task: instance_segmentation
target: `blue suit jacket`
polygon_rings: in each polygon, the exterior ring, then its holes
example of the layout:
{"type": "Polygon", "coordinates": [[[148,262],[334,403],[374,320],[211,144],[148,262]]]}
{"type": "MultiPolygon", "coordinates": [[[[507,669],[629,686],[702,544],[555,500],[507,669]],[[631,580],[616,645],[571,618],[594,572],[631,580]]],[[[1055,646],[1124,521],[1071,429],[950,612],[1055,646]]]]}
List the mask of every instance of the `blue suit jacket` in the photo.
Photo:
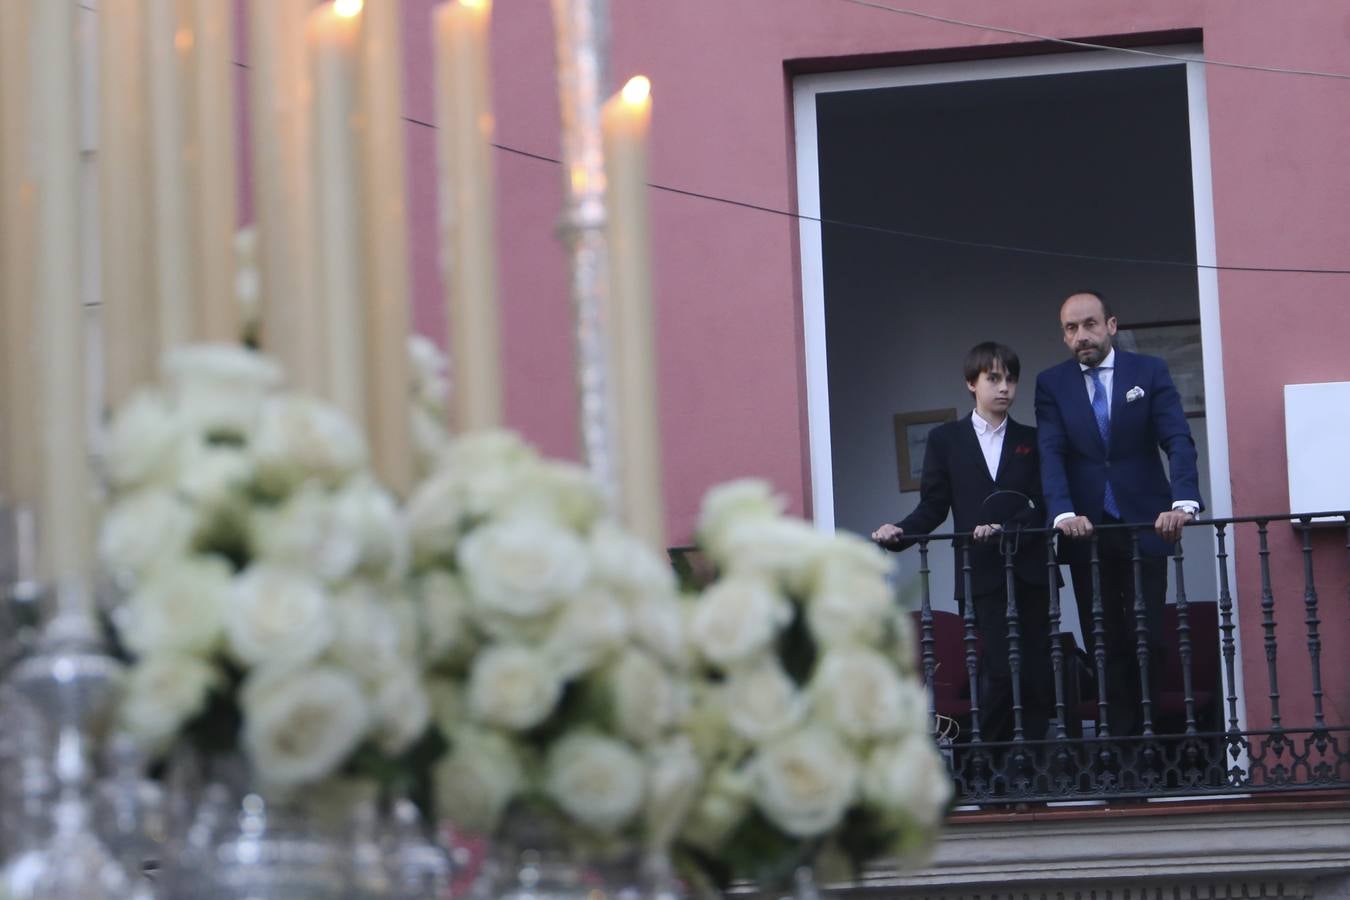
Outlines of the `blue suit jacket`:
{"type": "MultiPolygon", "coordinates": [[[[1105,483],[1109,479],[1124,522],[1152,522],[1176,500],[1202,501],[1197,470],[1197,454],[1177,391],[1163,359],[1115,349],[1109,447],[1102,440],[1092,410],[1084,375],[1075,358],[1041,372],[1037,379],[1035,401],[1042,476],[1048,523],[1070,510],[1099,524],[1102,520],[1105,483]],[[1170,485],[1159,454],[1159,447],[1166,453],[1171,477],[1170,485]],[[1132,401],[1126,398],[1137,386],[1144,393],[1132,401]]],[[[1141,539],[1141,551],[1154,556],[1168,553],[1171,547],[1152,532],[1141,539]]]]}

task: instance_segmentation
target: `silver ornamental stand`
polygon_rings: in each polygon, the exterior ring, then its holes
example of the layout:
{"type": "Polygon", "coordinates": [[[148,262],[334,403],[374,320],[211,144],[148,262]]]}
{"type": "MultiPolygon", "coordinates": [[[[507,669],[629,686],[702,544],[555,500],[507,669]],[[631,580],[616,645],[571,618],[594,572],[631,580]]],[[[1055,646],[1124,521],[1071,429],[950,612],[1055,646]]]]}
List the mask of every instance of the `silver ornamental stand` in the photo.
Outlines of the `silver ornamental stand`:
{"type": "Polygon", "coordinates": [[[54,588],[55,614],[43,629],[34,651],[15,664],[6,682],[43,719],[51,748],[57,795],[51,807],[51,831],[48,840],[9,860],[4,873],[4,886],[15,900],[115,900],[133,895],[129,878],[93,832],[90,790],[92,784],[91,749],[105,731],[123,675],[123,666],[107,652],[92,616],[88,583],[82,578],[61,580],[54,588]]]}
{"type": "Polygon", "coordinates": [[[602,489],[613,512],[619,509],[615,434],[615,406],[609,368],[607,299],[609,271],[609,249],[606,236],[605,179],[601,116],[608,62],[608,0],[552,0],[557,48],[565,207],[559,231],[569,253],[571,296],[574,304],[582,447],[589,470],[602,489]]]}

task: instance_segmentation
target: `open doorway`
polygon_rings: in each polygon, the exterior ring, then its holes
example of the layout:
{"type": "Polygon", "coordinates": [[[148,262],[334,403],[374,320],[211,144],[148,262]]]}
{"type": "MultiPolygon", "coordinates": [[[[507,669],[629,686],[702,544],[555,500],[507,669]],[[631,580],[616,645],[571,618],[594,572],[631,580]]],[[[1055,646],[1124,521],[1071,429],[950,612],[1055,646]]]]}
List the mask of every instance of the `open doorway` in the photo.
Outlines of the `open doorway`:
{"type": "MultiPolygon", "coordinates": [[[[1022,383],[1013,418],[1032,425],[1035,374],[1067,357],[1056,323],[1059,301],[1075,290],[1096,289],[1109,296],[1121,323],[1148,353],[1156,342],[1198,340],[1201,348],[1177,374],[1196,396],[1188,405],[1206,503],[1215,517],[1230,513],[1226,447],[1211,448],[1210,436],[1225,433],[1215,280],[1193,263],[1213,258],[1203,84],[1197,65],[1103,53],[1083,53],[802,77],[795,84],[800,209],[823,222],[802,224],[803,281],[814,508],[818,524],[864,534],[913,510],[920,495],[899,469],[896,415],[972,408],[960,374],[965,350],[981,340],[1009,343],[1022,358],[1022,383]]],[[[1215,598],[1217,577],[1212,537],[1204,540],[1187,535],[1185,584],[1191,601],[1215,598]]],[[[935,609],[955,610],[949,548],[933,545],[931,598],[935,609]]],[[[1063,594],[1064,629],[1081,635],[1069,589],[1063,594]]],[[[901,590],[917,590],[917,560],[905,558],[901,590]]]]}

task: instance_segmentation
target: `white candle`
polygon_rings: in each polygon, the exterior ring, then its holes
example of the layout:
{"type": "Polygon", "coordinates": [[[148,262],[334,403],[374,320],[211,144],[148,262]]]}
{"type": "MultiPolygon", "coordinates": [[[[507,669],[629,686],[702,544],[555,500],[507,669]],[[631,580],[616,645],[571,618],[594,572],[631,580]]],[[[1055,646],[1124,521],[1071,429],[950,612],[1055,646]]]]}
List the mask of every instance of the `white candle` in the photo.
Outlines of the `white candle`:
{"type": "Polygon", "coordinates": [[[33,365],[34,313],[31,297],[33,266],[32,246],[35,196],[31,169],[30,74],[30,4],[0,1],[0,353],[4,354],[0,367],[0,497],[4,502],[34,508],[39,494],[39,439],[36,416],[36,372],[33,365]]]}
{"type": "Polygon", "coordinates": [[[367,263],[365,298],[365,357],[367,368],[366,424],[374,471],[385,486],[405,496],[413,484],[410,393],[411,381],[407,344],[410,314],[409,263],[403,119],[399,11],[399,0],[374,0],[361,13],[360,79],[363,128],[361,150],[364,238],[367,263]]]}
{"type": "Polygon", "coordinates": [[[88,574],[90,515],[84,382],[84,316],[79,289],[78,264],[80,207],[79,188],[78,98],[76,81],[75,6],[74,2],[42,2],[33,6],[33,74],[32,109],[37,197],[34,298],[37,305],[39,386],[42,468],[40,517],[42,566],[47,578],[77,578],[88,574]]]}
{"type": "Polygon", "coordinates": [[[109,408],[121,405],[137,387],[155,380],[157,353],[150,240],[151,206],[148,112],[149,85],[146,79],[145,40],[145,0],[102,0],[99,12],[99,172],[101,275],[101,314],[104,366],[104,388],[109,408]]]}
{"type": "Polygon", "coordinates": [[[242,335],[242,314],[234,290],[234,262],[233,241],[237,226],[236,126],[234,118],[233,3],[228,0],[194,0],[193,21],[195,38],[192,101],[187,105],[192,117],[193,144],[195,148],[192,191],[195,219],[195,299],[197,308],[193,337],[199,341],[238,342],[242,335]]]}
{"type": "Polygon", "coordinates": [[[325,353],[326,396],[359,424],[365,425],[366,393],[366,365],[364,354],[363,258],[361,210],[361,174],[358,155],[358,56],[361,0],[340,1],[315,8],[308,16],[306,38],[313,71],[313,126],[311,134],[317,245],[317,287],[323,306],[326,332],[325,353]]]}
{"type": "Polygon", "coordinates": [[[191,340],[197,332],[194,269],[196,257],[191,196],[191,159],[195,155],[188,118],[185,113],[185,94],[192,82],[193,49],[196,40],[192,25],[192,0],[147,0],[146,29],[150,114],[151,166],[153,202],[152,253],[155,284],[155,303],[158,346],[163,351],[191,340]]]}
{"type": "Polygon", "coordinates": [[[498,426],[502,420],[500,326],[497,299],[491,144],[493,121],[489,97],[488,29],[490,0],[450,0],[435,11],[437,125],[443,262],[451,356],[455,427],[460,431],[498,426]]]}
{"type": "Polygon", "coordinates": [[[644,76],[631,79],[602,109],[606,181],[607,229],[610,252],[610,294],[608,302],[611,340],[611,370],[617,407],[621,505],[626,525],[658,551],[665,551],[664,517],[653,316],[647,188],[647,137],[651,111],[650,84],[644,76]]]}
{"type": "Polygon", "coordinates": [[[250,38],[251,138],[253,143],[256,221],[259,237],[261,346],[285,365],[289,382],[299,390],[319,395],[324,389],[324,333],[319,299],[315,286],[312,175],[306,154],[311,123],[306,99],[311,89],[304,34],[306,17],[315,0],[252,0],[249,8],[250,38]]]}

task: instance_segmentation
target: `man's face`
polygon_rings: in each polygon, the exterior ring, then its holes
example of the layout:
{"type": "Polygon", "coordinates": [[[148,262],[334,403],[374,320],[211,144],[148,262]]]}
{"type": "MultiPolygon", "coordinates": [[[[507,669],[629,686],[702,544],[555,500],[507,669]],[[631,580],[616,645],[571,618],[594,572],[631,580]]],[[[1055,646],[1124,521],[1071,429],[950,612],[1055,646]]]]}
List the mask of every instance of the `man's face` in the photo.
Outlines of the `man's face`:
{"type": "Polygon", "coordinates": [[[1117,321],[1114,317],[1106,318],[1101,301],[1094,294],[1076,294],[1069,297],[1062,306],[1060,315],[1063,340],[1080,364],[1095,368],[1105,359],[1112,347],[1111,337],[1117,332],[1117,321]]]}
{"type": "Polygon", "coordinates": [[[973,393],[977,410],[985,414],[1005,415],[1014,401],[1017,387],[1017,381],[1008,377],[1001,364],[995,360],[992,370],[981,372],[976,381],[968,383],[968,387],[973,393]]]}

